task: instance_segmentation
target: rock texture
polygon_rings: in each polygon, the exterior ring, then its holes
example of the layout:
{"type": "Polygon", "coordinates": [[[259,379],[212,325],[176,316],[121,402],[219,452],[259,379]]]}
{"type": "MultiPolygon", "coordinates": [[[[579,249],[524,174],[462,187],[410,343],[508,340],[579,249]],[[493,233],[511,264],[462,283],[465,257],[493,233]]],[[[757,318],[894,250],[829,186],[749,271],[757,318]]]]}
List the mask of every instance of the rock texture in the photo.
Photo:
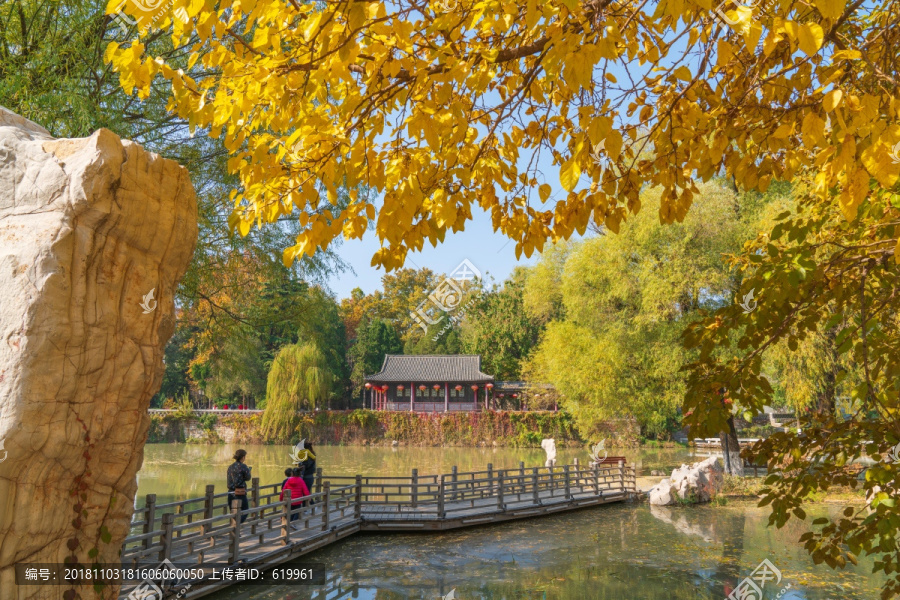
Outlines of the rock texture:
{"type": "Polygon", "coordinates": [[[185,169],[103,129],[84,139],[54,139],[42,128],[0,107],[0,438],[8,454],[0,464],[0,598],[22,598],[111,597],[114,589],[95,594],[91,586],[72,590],[58,586],[15,588],[14,563],[62,563],[74,556],[80,564],[117,562],[121,543],[128,530],[149,421],[147,410],[151,396],[158,390],[163,372],[163,349],[174,328],[174,291],[192,256],[197,236],[196,198],[185,169]]]}
{"type": "Polygon", "coordinates": [[[711,457],[703,461],[689,465],[683,465],[674,471],[670,477],[661,481],[648,492],[649,501],[651,505],[665,506],[677,503],[679,498],[684,501],[697,502],[708,502],[720,488],[723,480],[723,469],[718,461],[718,457],[711,457]]]}

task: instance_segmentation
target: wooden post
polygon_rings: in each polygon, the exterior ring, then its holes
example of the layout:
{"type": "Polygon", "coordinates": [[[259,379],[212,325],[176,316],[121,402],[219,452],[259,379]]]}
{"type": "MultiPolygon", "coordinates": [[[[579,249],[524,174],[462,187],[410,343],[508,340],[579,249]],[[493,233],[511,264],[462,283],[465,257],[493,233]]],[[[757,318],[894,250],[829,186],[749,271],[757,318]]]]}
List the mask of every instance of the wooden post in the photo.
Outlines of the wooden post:
{"type": "Polygon", "coordinates": [[[539,470],[536,466],[532,470],[532,480],[533,502],[536,506],[540,504],[539,489],[539,470]]]}
{"type": "Polygon", "coordinates": [[[452,487],[453,493],[450,500],[457,501],[457,492],[458,488],[457,484],[458,478],[458,467],[454,465],[451,469],[451,475],[452,487]]]}
{"type": "MultiPolygon", "coordinates": [[[[207,485],[205,490],[204,509],[204,519],[209,519],[213,517],[213,512],[215,489],[215,485],[207,485]]],[[[209,526],[205,524],[204,529],[208,530],[209,526]]]]}
{"type": "Polygon", "coordinates": [[[521,489],[521,493],[525,493],[526,488],[525,485],[525,463],[520,460],[519,467],[520,481],[521,489]]]}
{"type": "Polygon", "coordinates": [[[571,497],[570,469],[570,465],[564,465],[564,485],[565,499],[570,501],[571,497]]]}
{"type": "Polygon", "coordinates": [[[291,509],[291,495],[292,493],[290,489],[285,489],[283,492],[283,500],[281,526],[281,531],[282,545],[290,545],[290,533],[291,529],[290,525],[291,509]]]}
{"type": "MultiPolygon", "coordinates": [[[[207,485],[205,490],[204,507],[203,519],[205,520],[213,518],[214,495],[215,485],[207,485]]],[[[209,523],[205,523],[201,529],[202,533],[205,534],[211,530],[211,526],[209,523]]],[[[202,549],[198,554],[198,564],[203,564],[204,552],[202,549]]],[[[215,543],[215,538],[208,539],[209,547],[213,547],[215,543]]]]}
{"type": "Polygon", "coordinates": [[[445,476],[441,474],[438,490],[437,507],[438,519],[445,519],[445,476]]]}
{"type": "Polygon", "coordinates": [[[575,470],[574,477],[574,483],[575,487],[579,487],[580,477],[580,472],[579,461],[577,457],[573,458],[574,472],[575,470]]]}
{"type": "Polygon", "coordinates": [[[362,497],[362,475],[356,475],[355,507],[354,514],[354,518],[358,520],[361,519],[362,497]]]}
{"type": "Polygon", "coordinates": [[[625,488],[625,478],[624,461],[619,459],[618,464],[619,472],[620,476],[621,488],[624,492],[625,488]]]}
{"type": "Polygon", "coordinates": [[[321,467],[316,469],[315,484],[315,493],[320,493],[322,489],[322,471],[321,467]]]}
{"type": "Polygon", "coordinates": [[[492,463],[488,463],[487,467],[488,487],[489,496],[492,496],[494,494],[493,475],[493,467],[492,463]]]}
{"type": "Polygon", "coordinates": [[[411,505],[413,508],[417,507],[418,493],[418,469],[412,469],[410,492],[411,500],[411,505]]]}
{"type": "Polygon", "coordinates": [[[500,470],[497,475],[497,489],[498,509],[501,511],[505,511],[504,498],[503,490],[504,484],[504,471],[500,470]]]}
{"type": "Polygon", "coordinates": [[[234,564],[238,563],[240,556],[240,547],[241,527],[240,516],[241,501],[237,499],[233,499],[231,507],[231,525],[233,530],[232,537],[232,541],[230,549],[230,563],[234,564]]]}
{"type": "Polygon", "coordinates": [[[172,535],[175,515],[172,513],[166,513],[162,515],[162,534],[161,538],[162,548],[159,554],[159,560],[162,561],[170,558],[172,553],[172,535]]]}
{"type": "Polygon", "coordinates": [[[329,513],[330,491],[330,481],[325,481],[323,484],[324,497],[323,504],[323,514],[322,518],[323,520],[322,531],[327,531],[329,524],[329,513]]]}
{"type": "MultiPolygon", "coordinates": [[[[154,530],[153,528],[155,523],[155,516],[156,494],[147,494],[145,498],[146,513],[143,528],[143,533],[146,534],[154,530]]],[[[148,548],[151,544],[150,538],[145,538],[142,544],[144,548],[148,548]]]]}
{"type": "Polygon", "coordinates": [[[252,502],[251,507],[254,508],[259,508],[259,498],[260,494],[259,485],[259,477],[255,477],[251,479],[251,498],[252,502]]]}
{"type": "Polygon", "coordinates": [[[599,484],[599,464],[595,462],[593,467],[594,483],[594,489],[596,497],[601,495],[599,484]]]}

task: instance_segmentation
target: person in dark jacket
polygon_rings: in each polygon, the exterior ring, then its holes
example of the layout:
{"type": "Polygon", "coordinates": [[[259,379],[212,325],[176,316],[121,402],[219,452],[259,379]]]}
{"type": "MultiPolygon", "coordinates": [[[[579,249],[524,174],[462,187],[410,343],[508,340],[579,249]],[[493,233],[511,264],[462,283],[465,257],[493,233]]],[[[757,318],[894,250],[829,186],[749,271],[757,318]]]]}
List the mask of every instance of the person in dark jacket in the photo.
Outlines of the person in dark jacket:
{"type": "Polygon", "coordinates": [[[247,483],[251,478],[251,468],[244,464],[247,453],[244,449],[238,449],[234,455],[234,463],[228,468],[227,473],[228,505],[230,511],[234,500],[239,500],[241,503],[241,522],[243,523],[247,517],[245,513],[249,507],[247,492],[247,483]]]}
{"type": "Polygon", "coordinates": [[[316,457],[314,453],[313,446],[309,441],[305,441],[304,448],[306,451],[306,459],[298,465],[303,469],[302,477],[308,489],[312,492],[315,477],[316,475],[316,457]]]}

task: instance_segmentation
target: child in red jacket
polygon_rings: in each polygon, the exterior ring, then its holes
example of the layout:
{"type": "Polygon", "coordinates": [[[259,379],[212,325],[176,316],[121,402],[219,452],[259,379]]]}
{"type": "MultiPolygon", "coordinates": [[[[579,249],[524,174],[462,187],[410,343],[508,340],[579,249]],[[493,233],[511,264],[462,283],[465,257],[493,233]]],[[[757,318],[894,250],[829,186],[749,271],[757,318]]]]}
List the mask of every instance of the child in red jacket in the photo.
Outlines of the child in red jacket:
{"type": "Polygon", "coordinates": [[[292,471],[292,476],[287,479],[284,483],[282,492],[280,496],[280,500],[284,500],[284,490],[291,490],[291,506],[292,512],[291,517],[291,521],[296,520],[299,516],[299,512],[293,511],[304,504],[303,498],[309,496],[310,492],[302,478],[303,470],[295,467],[292,471]]]}

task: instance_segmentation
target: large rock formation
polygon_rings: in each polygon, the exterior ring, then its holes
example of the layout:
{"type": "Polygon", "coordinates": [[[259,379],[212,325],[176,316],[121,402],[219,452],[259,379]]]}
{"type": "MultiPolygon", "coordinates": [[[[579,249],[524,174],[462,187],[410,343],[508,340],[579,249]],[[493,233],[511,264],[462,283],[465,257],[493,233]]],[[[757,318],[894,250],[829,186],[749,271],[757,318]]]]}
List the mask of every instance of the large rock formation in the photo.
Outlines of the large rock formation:
{"type": "MultiPolygon", "coordinates": [[[[151,396],[158,390],[163,372],[163,349],[174,328],[174,291],[192,256],[197,236],[196,198],[185,169],[103,129],[84,139],[54,139],[44,129],[0,107],[0,440],[6,448],[0,459],[0,598],[73,598],[74,592],[58,586],[17,588],[14,583],[14,563],[62,563],[74,556],[80,564],[117,562],[121,543],[127,533],[149,424],[147,410],[151,396]]],[[[90,587],[76,589],[83,599],[97,597],[90,587]]]]}
{"type": "Polygon", "coordinates": [[[713,456],[701,462],[690,465],[684,465],[674,470],[670,477],[661,481],[648,491],[649,504],[662,506],[674,504],[680,500],[687,502],[709,502],[720,488],[723,480],[723,469],[718,461],[718,457],[713,456]]]}

